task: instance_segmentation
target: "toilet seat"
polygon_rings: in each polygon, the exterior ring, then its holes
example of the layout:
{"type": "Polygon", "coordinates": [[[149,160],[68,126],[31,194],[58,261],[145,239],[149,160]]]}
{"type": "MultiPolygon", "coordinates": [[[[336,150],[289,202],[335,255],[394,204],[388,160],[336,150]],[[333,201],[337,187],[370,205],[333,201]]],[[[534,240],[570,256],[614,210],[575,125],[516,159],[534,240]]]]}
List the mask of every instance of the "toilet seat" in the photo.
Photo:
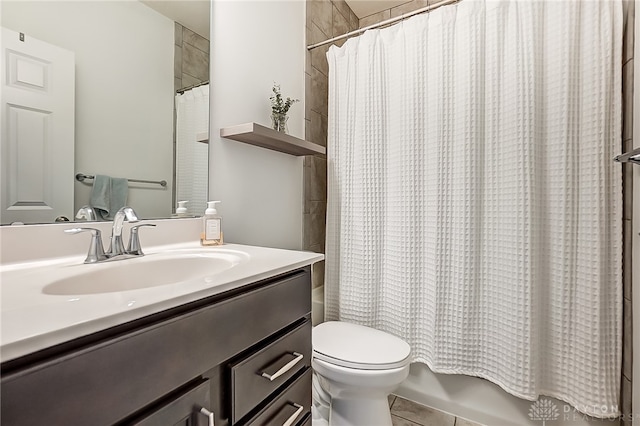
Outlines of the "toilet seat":
{"type": "Polygon", "coordinates": [[[313,329],[312,337],[313,343],[313,357],[338,366],[366,370],[382,370],[398,368],[405,366],[409,363],[410,347],[404,340],[385,332],[360,325],[339,321],[333,321],[320,324],[313,329]]]}

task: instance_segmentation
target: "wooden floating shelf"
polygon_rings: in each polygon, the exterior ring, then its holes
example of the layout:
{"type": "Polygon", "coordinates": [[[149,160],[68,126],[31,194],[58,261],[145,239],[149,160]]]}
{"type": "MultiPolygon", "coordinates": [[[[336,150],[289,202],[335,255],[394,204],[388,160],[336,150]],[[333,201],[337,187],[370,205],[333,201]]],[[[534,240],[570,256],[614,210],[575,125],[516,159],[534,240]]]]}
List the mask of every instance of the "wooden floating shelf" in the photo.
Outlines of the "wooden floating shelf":
{"type": "Polygon", "coordinates": [[[246,123],[220,129],[220,136],[226,138],[293,155],[300,156],[318,154],[326,154],[326,148],[320,145],[277,131],[265,126],[255,123],[246,123]]]}
{"type": "Polygon", "coordinates": [[[207,144],[209,143],[209,136],[208,132],[200,132],[196,134],[196,142],[199,142],[207,144]]]}

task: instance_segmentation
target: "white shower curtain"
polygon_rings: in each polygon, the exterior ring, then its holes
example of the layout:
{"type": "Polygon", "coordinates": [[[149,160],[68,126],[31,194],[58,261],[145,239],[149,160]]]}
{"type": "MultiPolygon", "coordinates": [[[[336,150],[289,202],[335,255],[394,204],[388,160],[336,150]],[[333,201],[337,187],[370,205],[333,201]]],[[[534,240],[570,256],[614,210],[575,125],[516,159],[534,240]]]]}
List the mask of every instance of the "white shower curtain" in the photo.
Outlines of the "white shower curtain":
{"type": "Polygon", "coordinates": [[[426,363],[434,372],[471,375],[486,378],[516,396],[532,400],[544,394],[564,400],[585,413],[600,417],[617,416],[621,366],[621,299],[622,208],[621,167],[612,160],[621,147],[621,72],[622,12],[621,1],[465,1],[411,18],[390,28],[374,30],[329,50],[329,107],[326,317],[373,326],[404,338],[411,344],[414,361],[426,363]]]}
{"type": "Polygon", "coordinates": [[[176,201],[188,200],[187,208],[189,215],[203,215],[208,197],[208,144],[197,141],[197,134],[209,134],[209,85],[207,84],[186,91],[181,94],[177,94],[175,99],[176,113],[176,201]]]}

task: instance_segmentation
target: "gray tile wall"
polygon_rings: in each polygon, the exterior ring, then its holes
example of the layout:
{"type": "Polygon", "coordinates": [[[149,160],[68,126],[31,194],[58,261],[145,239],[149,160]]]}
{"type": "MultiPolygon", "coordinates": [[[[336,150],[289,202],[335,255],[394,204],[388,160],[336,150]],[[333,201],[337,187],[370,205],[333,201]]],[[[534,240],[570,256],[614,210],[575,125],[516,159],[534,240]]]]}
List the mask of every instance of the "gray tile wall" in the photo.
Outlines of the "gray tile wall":
{"type": "Polygon", "coordinates": [[[209,80],[209,40],[176,22],[175,27],[174,62],[174,89],[177,90],[209,80]]]}
{"type": "MultiPolygon", "coordinates": [[[[304,157],[304,220],[303,243],[304,249],[324,253],[325,249],[326,210],[327,194],[327,167],[326,156],[317,155],[304,157]]],[[[329,45],[307,52],[306,65],[306,84],[305,139],[327,147],[328,83],[328,66],[326,55],[329,45]]],[[[358,19],[344,0],[307,0],[306,35],[306,45],[313,44],[348,32],[358,28],[358,19]]],[[[324,261],[314,265],[313,278],[313,287],[324,284],[324,261]]],[[[345,40],[335,43],[341,46],[345,40]]]]}

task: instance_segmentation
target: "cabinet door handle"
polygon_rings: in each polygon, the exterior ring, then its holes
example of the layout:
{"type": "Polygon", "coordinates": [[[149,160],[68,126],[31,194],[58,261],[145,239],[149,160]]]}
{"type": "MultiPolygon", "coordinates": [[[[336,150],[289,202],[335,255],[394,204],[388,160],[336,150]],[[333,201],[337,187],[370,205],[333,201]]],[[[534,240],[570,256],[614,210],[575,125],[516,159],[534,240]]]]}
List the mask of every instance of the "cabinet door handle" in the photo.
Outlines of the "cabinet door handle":
{"type": "Polygon", "coordinates": [[[215,426],[214,423],[214,413],[210,411],[203,407],[200,409],[200,413],[207,417],[208,419],[208,426],[215,426]]]}
{"type": "Polygon", "coordinates": [[[293,406],[297,408],[297,410],[284,422],[282,426],[291,426],[298,417],[303,412],[304,408],[302,405],[295,403],[291,403],[293,406]]]}
{"type": "Polygon", "coordinates": [[[283,366],[274,373],[269,373],[265,371],[261,372],[261,376],[271,381],[272,381],[284,374],[294,367],[296,364],[302,360],[304,355],[297,352],[293,352],[292,354],[295,358],[290,361],[283,366]]]}

